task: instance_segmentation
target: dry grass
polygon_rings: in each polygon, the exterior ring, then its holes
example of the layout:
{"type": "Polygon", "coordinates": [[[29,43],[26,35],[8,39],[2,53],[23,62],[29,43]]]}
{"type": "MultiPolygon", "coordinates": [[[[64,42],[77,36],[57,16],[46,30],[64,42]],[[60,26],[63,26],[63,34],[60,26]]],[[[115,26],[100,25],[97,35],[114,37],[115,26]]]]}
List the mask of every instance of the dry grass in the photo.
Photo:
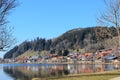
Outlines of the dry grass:
{"type": "MultiPolygon", "coordinates": [[[[63,76],[59,77],[49,78],[41,79],[44,80],[109,80],[113,78],[118,77],[120,76],[120,71],[119,70],[117,71],[112,71],[100,73],[84,74],[74,75],[63,76]]],[[[37,80],[42,80],[39,78],[37,78],[37,80]]]]}
{"type": "Polygon", "coordinates": [[[17,57],[18,58],[22,58],[28,56],[28,57],[31,56],[38,55],[38,52],[27,50],[29,51],[27,51],[23,54],[17,57]]]}
{"type": "Polygon", "coordinates": [[[57,78],[47,79],[50,80],[108,80],[112,78],[118,77],[120,75],[94,75],[90,76],[79,76],[65,77],[57,78]]]}

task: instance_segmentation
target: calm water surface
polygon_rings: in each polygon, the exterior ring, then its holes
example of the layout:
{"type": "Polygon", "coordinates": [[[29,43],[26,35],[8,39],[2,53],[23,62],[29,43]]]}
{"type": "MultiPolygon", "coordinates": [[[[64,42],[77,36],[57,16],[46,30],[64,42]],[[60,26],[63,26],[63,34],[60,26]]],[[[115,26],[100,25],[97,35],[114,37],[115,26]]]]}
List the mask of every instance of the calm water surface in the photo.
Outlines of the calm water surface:
{"type": "Polygon", "coordinates": [[[66,75],[73,74],[91,73],[100,72],[106,71],[110,71],[118,69],[120,69],[120,64],[116,64],[114,65],[110,64],[106,64],[102,65],[103,64],[95,65],[85,65],[81,64],[83,65],[79,64],[80,65],[76,64],[0,64],[0,80],[31,80],[36,77],[36,78],[40,78],[53,77],[66,75]]]}

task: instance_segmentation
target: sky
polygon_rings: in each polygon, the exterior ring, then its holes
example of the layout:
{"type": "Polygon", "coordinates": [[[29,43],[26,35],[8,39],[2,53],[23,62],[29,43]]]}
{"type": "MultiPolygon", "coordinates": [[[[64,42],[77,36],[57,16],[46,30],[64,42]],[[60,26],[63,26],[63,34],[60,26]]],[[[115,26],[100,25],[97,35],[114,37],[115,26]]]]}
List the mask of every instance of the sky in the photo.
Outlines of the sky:
{"type": "MultiPolygon", "coordinates": [[[[17,41],[16,45],[18,45],[24,41],[27,40],[32,40],[36,38],[37,37],[48,39],[56,38],[57,37],[61,35],[67,31],[72,29],[79,28],[90,27],[98,25],[96,19],[100,11],[101,11],[104,9],[104,5],[103,0],[19,0],[19,6],[13,10],[9,16],[8,17],[9,25],[12,27],[14,27],[13,34],[17,41]]],[[[1,57],[4,54],[0,54],[1,57]]]]}

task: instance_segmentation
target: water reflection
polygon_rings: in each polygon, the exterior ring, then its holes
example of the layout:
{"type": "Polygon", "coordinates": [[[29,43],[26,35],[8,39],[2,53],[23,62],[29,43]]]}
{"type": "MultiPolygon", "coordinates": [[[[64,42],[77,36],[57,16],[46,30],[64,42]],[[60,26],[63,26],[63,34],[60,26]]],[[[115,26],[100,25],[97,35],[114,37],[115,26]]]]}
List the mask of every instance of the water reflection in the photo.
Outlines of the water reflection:
{"type": "Polygon", "coordinates": [[[10,75],[10,76],[14,78],[14,80],[32,80],[32,78],[37,77],[41,78],[52,77],[61,76],[71,74],[77,74],[88,73],[101,72],[105,71],[109,71],[117,69],[120,69],[120,64],[116,64],[114,65],[110,64],[98,65],[86,65],[70,64],[60,64],[52,65],[48,64],[44,65],[41,64],[37,65],[39,64],[34,64],[34,67],[32,63],[31,65],[26,64],[19,66],[21,65],[17,65],[17,67],[14,63],[11,67],[11,65],[7,66],[8,65],[4,66],[3,65],[3,69],[5,73],[10,75]]]}

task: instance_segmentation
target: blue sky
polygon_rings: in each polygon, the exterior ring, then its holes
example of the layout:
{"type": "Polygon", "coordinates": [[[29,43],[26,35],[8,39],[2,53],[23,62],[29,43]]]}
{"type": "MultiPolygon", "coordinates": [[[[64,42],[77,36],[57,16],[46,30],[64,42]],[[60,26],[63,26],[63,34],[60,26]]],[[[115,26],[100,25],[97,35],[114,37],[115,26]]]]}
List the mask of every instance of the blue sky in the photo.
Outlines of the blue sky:
{"type": "Polygon", "coordinates": [[[10,26],[14,27],[14,34],[12,34],[16,37],[17,41],[17,44],[19,44],[24,41],[27,40],[32,40],[36,38],[37,37],[44,38],[48,39],[57,37],[64,33],[65,32],[72,29],[77,28],[89,27],[96,26],[97,25],[96,18],[98,15],[99,11],[101,11],[104,9],[104,5],[103,0],[19,0],[20,4],[8,17],[9,23],[10,26]]]}

